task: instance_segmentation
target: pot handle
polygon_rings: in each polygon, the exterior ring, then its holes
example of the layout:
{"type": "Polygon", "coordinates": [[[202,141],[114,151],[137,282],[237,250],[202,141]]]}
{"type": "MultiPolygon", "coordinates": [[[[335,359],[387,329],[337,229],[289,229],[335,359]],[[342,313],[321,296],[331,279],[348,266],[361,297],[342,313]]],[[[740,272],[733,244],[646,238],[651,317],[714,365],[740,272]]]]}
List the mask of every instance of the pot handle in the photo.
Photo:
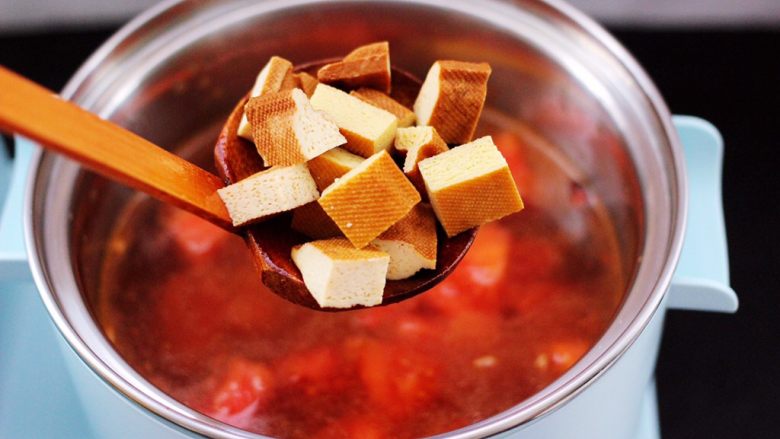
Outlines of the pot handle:
{"type": "Polygon", "coordinates": [[[11,281],[25,281],[31,278],[25,247],[22,221],[24,189],[30,161],[33,151],[32,145],[26,141],[3,136],[0,141],[0,191],[6,192],[0,196],[1,209],[0,214],[0,282],[11,281]]]}
{"type": "Polygon", "coordinates": [[[675,116],[673,120],[684,149],[688,179],[688,218],[682,252],[672,283],[667,305],[671,309],[680,309],[732,313],[738,309],[738,297],[729,284],[729,274],[728,253],[721,192],[721,176],[723,160],[723,140],[716,127],[702,119],[689,116],[675,116]]]}

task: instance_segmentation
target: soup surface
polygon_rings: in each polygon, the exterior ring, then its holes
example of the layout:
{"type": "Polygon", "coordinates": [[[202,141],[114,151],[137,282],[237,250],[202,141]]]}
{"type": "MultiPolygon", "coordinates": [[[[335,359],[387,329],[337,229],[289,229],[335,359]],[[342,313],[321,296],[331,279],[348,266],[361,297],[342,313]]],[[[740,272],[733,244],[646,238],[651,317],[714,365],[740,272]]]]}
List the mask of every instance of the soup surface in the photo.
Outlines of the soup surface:
{"type": "Polygon", "coordinates": [[[106,335],[131,366],[157,387],[183,403],[207,415],[249,431],[280,437],[313,437],[398,438],[431,435],[462,427],[504,411],[545,387],[572,366],[601,336],[621,302],[624,283],[614,232],[596,196],[579,185],[571,167],[552,156],[553,149],[529,129],[487,112],[484,132],[491,133],[511,167],[527,205],[524,211],[482,228],[471,250],[449,279],[430,291],[396,305],[339,313],[321,313],[290,304],[263,287],[243,241],[185,212],[138,195],[126,208],[110,239],[95,311],[106,335]]]}

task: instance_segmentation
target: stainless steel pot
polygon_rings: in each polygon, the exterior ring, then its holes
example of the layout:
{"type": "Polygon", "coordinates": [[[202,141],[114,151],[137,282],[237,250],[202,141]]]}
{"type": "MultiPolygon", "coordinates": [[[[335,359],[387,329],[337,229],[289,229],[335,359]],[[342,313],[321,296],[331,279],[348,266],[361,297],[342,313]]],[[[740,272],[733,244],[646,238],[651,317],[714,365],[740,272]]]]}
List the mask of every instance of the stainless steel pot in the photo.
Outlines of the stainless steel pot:
{"type": "MultiPolygon", "coordinates": [[[[683,152],[671,116],[652,82],[628,53],[597,24],[559,0],[482,1],[452,0],[370,1],[276,0],[168,1],[139,16],[103,45],[71,79],[63,96],[166,147],[208,147],[233,103],[245,92],[261,64],[272,54],[283,54],[295,63],[338,55],[364,42],[386,39],[392,44],[394,62],[422,76],[432,61],[443,58],[488,61],[494,68],[487,105],[506,116],[533,124],[542,135],[552,140],[564,162],[576,163],[577,181],[599,194],[617,228],[628,291],[622,307],[601,340],[571,370],[537,394],[505,412],[451,434],[455,437],[483,436],[511,430],[532,437],[628,437],[636,424],[640,396],[650,379],[659,340],[664,301],[681,253],[686,222],[687,186],[683,152]],[[539,107],[553,105],[559,118],[539,120],[539,107]],[[603,142],[603,131],[612,134],[618,142],[603,142]]],[[[107,234],[129,191],[81,169],[70,161],[48,153],[37,153],[31,163],[25,212],[27,246],[32,271],[45,305],[68,345],[64,351],[95,430],[102,436],[152,437],[200,434],[217,437],[252,436],[191,410],[153,387],[122,360],[95,324],[88,304],[97,287],[99,267],[107,234]]],[[[736,298],[727,286],[689,279],[687,292],[675,301],[680,306],[726,310],[736,306],[736,298]]],[[[717,144],[700,122],[680,120],[692,135],[703,134],[698,143],[717,144]]],[[[709,253],[725,256],[725,246],[709,253]]]]}

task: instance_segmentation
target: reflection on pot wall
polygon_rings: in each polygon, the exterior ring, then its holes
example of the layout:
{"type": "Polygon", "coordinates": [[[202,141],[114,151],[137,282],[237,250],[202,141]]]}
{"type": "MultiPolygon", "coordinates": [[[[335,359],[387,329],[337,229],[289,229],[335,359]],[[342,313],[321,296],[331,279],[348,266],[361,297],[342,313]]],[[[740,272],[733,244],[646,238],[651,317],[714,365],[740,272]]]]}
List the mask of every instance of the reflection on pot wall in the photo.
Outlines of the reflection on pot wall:
{"type": "MultiPolygon", "coordinates": [[[[633,0],[568,0],[571,4],[599,20],[609,23],[657,26],[662,25],[725,25],[772,27],[780,26],[780,2],[773,0],[633,0]]],[[[31,26],[38,27],[93,25],[101,23],[123,22],[145,9],[161,2],[156,0],[3,0],[0,4],[0,32],[27,29],[31,26]]]]}

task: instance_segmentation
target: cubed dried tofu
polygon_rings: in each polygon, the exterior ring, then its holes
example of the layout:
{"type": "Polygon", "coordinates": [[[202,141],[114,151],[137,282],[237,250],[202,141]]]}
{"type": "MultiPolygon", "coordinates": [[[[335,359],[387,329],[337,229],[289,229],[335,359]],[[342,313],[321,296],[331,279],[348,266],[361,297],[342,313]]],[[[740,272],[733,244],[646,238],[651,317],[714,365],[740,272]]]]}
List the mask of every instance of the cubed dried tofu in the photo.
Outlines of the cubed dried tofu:
{"type": "Polygon", "coordinates": [[[419,193],[400,170],[386,151],[380,151],[338,179],[325,190],[318,201],[325,211],[354,246],[360,248],[365,246],[399,220],[404,217],[421,198],[419,193]]]}
{"type": "Polygon", "coordinates": [[[343,235],[338,227],[317,202],[315,201],[293,209],[291,224],[292,229],[313,239],[325,239],[337,237],[343,237],[343,235]]]}
{"type": "Polygon", "coordinates": [[[406,155],[403,167],[403,171],[409,179],[421,193],[425,193],[425,187],[419,172],[418,163],[423,160],[449,150],[448,146],[438,134],[435,128],[428,126],[419,127],[399,128],[397,131],[395,141],[395,148],[400,151],[406,151],[406,155]]]}
{"type": "Polygon", "coordinates": [[[302,72],[293,74],[294,79],[295,78],[297,87],[302,89],[308,97],[312,96],[319,82],[315,77],[305,72],[302,72]]]}
{"type": "Polygon", "coordinates": [[[422,269],[436,269],[437,245],[436,220],[432,209],[428,204],[419,203],[408,214],[373,241],[372,245],[389,254],[390,262],[387,273],[387,279],[394,280],[406,279],[412,276],[422,269]]]}
{"type": "Polygon", "coordinates": [[[292,248],[292,259],[301,272],[305,284],[312,296],[322,308],[347,308],[360,305],[371,306],[381,304],[386,280],[386,275],[390,258],[386,253],[371,246],[358,250],[346,239],[331,239],[311,242],[292,248]]]}
{"type": "Polygon", "coordinates": [[[387,149],[392,143],[397,126],[397,118],[390,113],[367,103],[336,88],[320,83],[311,98],[311,103],[314,108],[327,114],[337,125],[347,140],[345,148],[354,153],[367,158],[379,151],[387,149]]]}
{"type": "Polygon", "coordinates": [[[304,93],[299,89],[295,88],[250,99],[245,108],[252,130],[252,136],[257,150],[268,166],[287,166],[304,162],[346,142],[345,138],[340,133],[338,127],[321,113],[315,110],[304,93]]]}
{"type": "Polygon", "coordinates": [[[290,69],[285,76],[278,91],[289,90],[296,88],[301,88],[298,80],[295,73],[290,69]]]}
{"type": "Polygon", "coordinates": [[[291,210],[297,207],[316,200],[319,195],[314,181],[305,163],[286,167],[274,167],[258,173],[238,182],[222,188],[217,191],[225,205],[232,220],[234,226],[240,226],[259,221],[278,213],[291,210]]]}
{"type": "Polygon", "coordinates": [[[488,79],[491,73],[491,67],[485,63],[472,63],[456,61],[436,61],[430,69],[414,104],[414,111],[417,117],[417,126],[429,125],[435,127],[447,144],[461,144],[471,141],[481,114],[486,97],[488,79]]]}
{"type": "MultiPolygon", "coordinates": [[[[250,97],[256,97],[282,90],[285,81],[292,72],[292,63],[285,59],[274,55],[261,70],[250,92],[250,97]]],[[[238,135],[248,140],[253,141],[251,128],[245,113],[238,126],[238,135]]]]}
{"type": "Polygon", "coordinates": [[[397,117],[398,121],[398,127],[408,127],[415,123],[416,116],[414,112],[399,103],[387,94],[377,90],[368,88],[359,88],[361,89],[351,91],[350,94],[374,106],[387,111],[397,117]]]}
{"type": "Polygon", "coordinates": [[[449,237],[468,229],[522,210],[523,204],[506,161],[494,144],[490,135],[424,160],[418,164],[429,198],[438,219],[449,237]]]}
{"type": "Polygon", "coordinates": [[[342,148],[334,148],[313,159],[308,162],[309,169],[317,185],[319,192],[323,191],[338,178],[357,166],[365,160],[364,158],[349,152],[342,148]]]}
{"type": "Polygon", "coordinates": [[[359,47],[351,52],[340,61],[326,65],[319,69],[317,79],[321,82],[342,88],[351,89],[362,87],[367,87],[390,93],[391,87],[391,67],[389,51],[389,44],[385,42],[380,42],[359,47]]]}

